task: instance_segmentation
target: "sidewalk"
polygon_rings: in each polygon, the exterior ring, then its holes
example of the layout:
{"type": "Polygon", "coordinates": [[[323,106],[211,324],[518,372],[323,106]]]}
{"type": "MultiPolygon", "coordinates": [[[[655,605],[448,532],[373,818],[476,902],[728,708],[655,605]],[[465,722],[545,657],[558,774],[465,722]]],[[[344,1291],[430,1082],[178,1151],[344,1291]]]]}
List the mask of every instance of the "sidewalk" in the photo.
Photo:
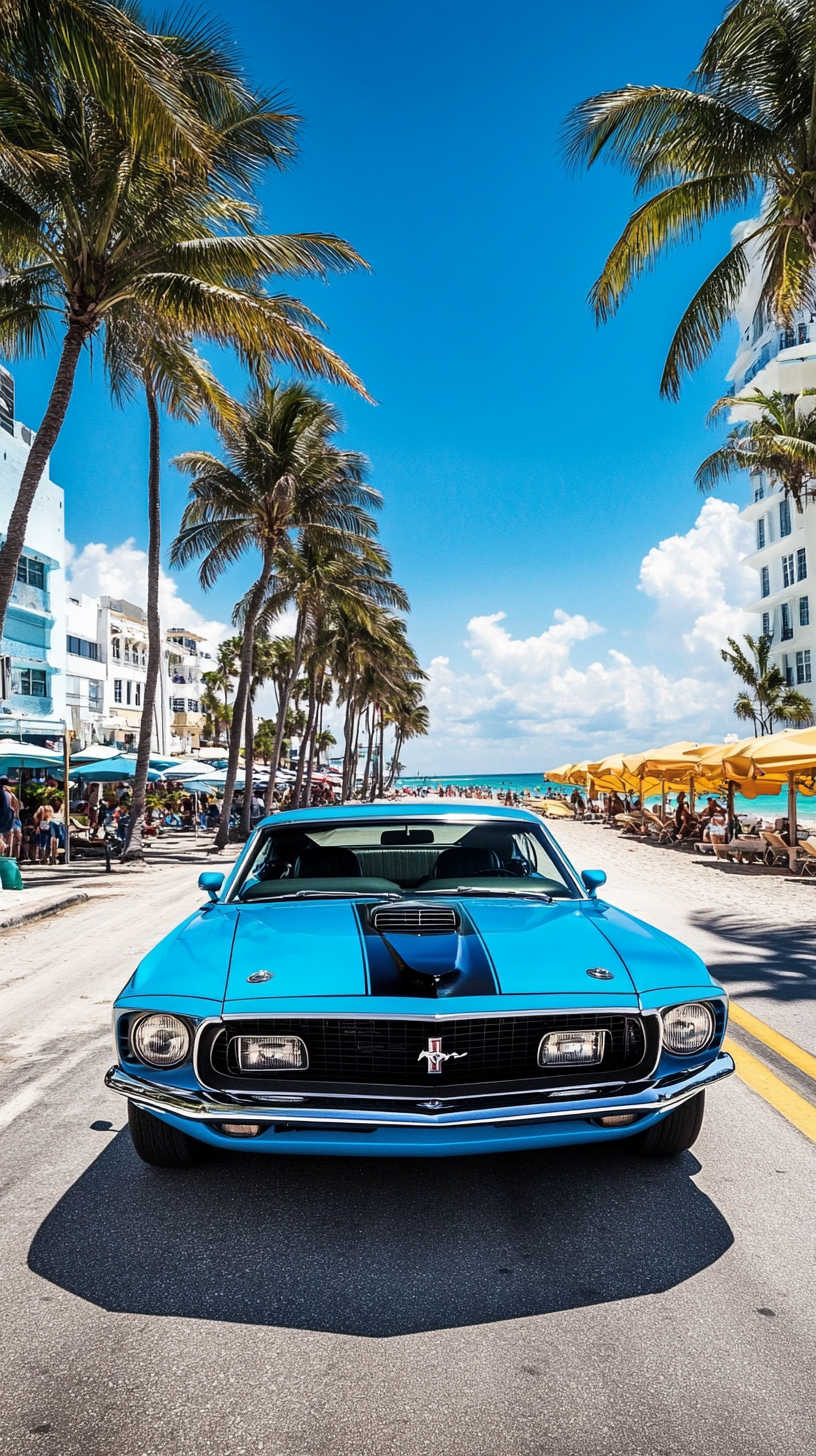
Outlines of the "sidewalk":
{"type": "Polygon", "coordinates": [[[77,859],[68,866],[24,863],[20,866],[24,885],[23,891],[0,890],[0,931],[43,918],[102,897],[115,898],[128,892],[128,883],[133,877],[159,873],[163,867],[184,862],[201,865],[201,869],[224,865],[225,873],[241,846],[229,845],[223,855],[214,858],[209,852],[215,833],[201,832],[197,839],[190,833],[170,834],[149,842],[144,861],[125,864],[113,860],[110,872],[106,871],[104,859],[77,859]]]}

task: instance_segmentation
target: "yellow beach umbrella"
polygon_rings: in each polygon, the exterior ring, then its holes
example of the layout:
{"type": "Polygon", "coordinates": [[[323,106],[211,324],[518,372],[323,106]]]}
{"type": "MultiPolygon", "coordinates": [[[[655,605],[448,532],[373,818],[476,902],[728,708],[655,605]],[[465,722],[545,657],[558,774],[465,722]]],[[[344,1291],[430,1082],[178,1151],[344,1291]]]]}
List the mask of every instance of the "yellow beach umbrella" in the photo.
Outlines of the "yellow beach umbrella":
{"type": "Polygon", "coordinates": [[[730,754],[724,760],[724,767],[729,776],[766,785],[771,781],[781,781],[786,776],[788,787],[789,853],[791,870],[795,870],[797,837],[797,811],[796,800],[797,784],[806,793],[813,794],[816,789],[816,727],[797,730],[787,730],[733,745],[730,754]]]}
{"type": "Polygon", "coordinates": [[[568,777],[572,770],[573,764],[563,764],[554,770],[547,772],[544,776],[546,782],[564,784],[570,781],[568,777]]]}

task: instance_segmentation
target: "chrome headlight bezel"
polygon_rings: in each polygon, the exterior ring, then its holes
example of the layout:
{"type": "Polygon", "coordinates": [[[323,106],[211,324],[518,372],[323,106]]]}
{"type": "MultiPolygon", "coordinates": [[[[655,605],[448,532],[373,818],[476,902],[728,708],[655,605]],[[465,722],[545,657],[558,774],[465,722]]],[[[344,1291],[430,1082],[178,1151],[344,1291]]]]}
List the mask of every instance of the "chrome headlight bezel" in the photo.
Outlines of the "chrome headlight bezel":
{"type": "Polygon", "coordinates": [[[152,1012],[135,1018],[129,1029],[129,1039],[131,1054],[139,1062],[152,1068],[165,1069],[179,1066],[189,1058],[193,1040],[190,1028],[183,1019],[168,1012],[152,1012]],[[163,1032],[174,1040],[163,1055],[152,1052],[145,1041],[150,1025],[157,1034],[163,1032]]]}
{"type": "Polygon", "coordinates": [[[671,1055],[682,1057],[696,1055],[710,1047],[716,1035],[716,1019],[714,1011],[710,1004],[704,1001],[687,1001],[661,1010],[664,1049],[671,1055]],[[680,1025],[684,1020],[687,1025],[691,1021],[696,1021],[700,1024],[697,1033],[685,1033],[681,1032],[680,1025]]]}

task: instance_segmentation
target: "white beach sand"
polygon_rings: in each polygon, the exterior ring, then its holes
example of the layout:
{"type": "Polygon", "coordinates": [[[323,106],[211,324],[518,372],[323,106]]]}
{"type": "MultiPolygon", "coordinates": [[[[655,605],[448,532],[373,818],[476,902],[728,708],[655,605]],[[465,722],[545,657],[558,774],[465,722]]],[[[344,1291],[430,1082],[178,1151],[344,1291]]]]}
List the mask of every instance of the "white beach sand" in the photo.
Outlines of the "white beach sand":
{"type": "Polygon", "coordinates": [[[772,870],[725,864],[695,853],[621,837],[615,830],[568,821],[551,821],[546,824],[577,869],[602,868],[609,878],[601,894],[603,898],[688,943],[700,954],[713,974],[748,1010],[816,1055],[816,880],[794,880],[785,869],[772,870]]]}

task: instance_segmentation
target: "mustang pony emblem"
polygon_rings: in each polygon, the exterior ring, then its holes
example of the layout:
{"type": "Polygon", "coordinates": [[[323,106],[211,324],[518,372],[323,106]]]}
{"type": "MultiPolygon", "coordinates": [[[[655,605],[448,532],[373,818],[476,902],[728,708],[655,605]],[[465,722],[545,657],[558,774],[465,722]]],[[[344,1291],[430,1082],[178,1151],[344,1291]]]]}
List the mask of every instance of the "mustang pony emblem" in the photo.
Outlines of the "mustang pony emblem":
{"type": "Polygon", "coordinates": [[[428,1048],[419,1053],[418,1060],[427,1059],[427,1069],[429,1073],[436,1074],[441,1073],[442,1063],[450,1059],[459,1059],[467,1056],[467,1053],[443,1053],[441,1037],[431,1037],[428,1044],[428,1048]]]}

